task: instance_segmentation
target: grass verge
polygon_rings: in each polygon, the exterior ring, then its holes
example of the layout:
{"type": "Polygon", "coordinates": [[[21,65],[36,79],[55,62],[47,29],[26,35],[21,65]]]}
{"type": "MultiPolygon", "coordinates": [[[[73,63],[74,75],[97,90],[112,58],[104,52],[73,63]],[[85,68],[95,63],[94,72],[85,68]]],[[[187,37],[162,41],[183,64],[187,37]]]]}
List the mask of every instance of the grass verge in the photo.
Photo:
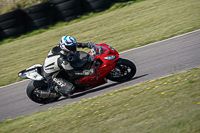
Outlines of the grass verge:
{"type": "Polygon", "coordinates": [[[199,99],[200,91],[200,67],[194,69],[182,72],[162,78],[134,86],[121,89],[95,98],[85,99],[76,103],[66,105],[56,109],[44,111],[12,120],[8,120],[5,122],[0,123],[0,132],[5,133],[19,133],[17,132],[25,133],[32,132],[43,133],[58,132],[89,133],[93,132],[100,133],[127,133],[138,132],[142,133],[149,132],[156,133],[154,132],[171,133],[200,132],[200,97],[199,99]]]}
{"type": "Polygon", "coordinates": [[[108,12],[104,12],[93,16],[86,19],[65,25],[56,27],[39,34],[27,37],[10,42],[6,43],[0,45],[0,86],[23,80],[17,77],[18,72],[35,64],[43,64],[48,52],[51,48],[59,43],[60,38],[64,35],[70,35],[76,38],[80,42],[85,42],[106,43],[117,49],[115,50],[121,51],[126,50],[132,48],[138,47],[157,41],[177,35],[198,29],[200,28],[200,16],[199,18],[200,10],[200,0],[166,0],[168,1],[160,0],[147,0],[145,1],[137,2],[133,4],[128,5],[122,8],[108,12]]]}
{"type": "Polygon", "coordinates": [[[14,10],[20,8],[24,8],[32,6],[43,2],[47,2],[49,0],[25,0],[27,1],[23,0],[0,0],[0,15],[14,10]]]}

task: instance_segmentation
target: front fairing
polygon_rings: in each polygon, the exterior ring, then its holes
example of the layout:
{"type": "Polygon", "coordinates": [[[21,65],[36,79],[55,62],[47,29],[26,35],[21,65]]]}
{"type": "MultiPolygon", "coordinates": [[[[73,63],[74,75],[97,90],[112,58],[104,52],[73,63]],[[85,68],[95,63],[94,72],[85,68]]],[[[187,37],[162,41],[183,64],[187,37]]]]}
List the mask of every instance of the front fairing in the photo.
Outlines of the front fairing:
{"type": "Polygon", "coordinates": [[[100,44],[93,44],[92,47],[96,53],[96,55],[95,55],[93,60],[95,60],[100,59],[103,63],[101,67],[109,66],[110,65],[114,63],[119,59],[119,54],[115,49],[108,45],[104,43],[100,44]],[[101,51],[103,52],[98,52],[101,51]],[[108,58],[111,57],[113,58],[108,58]]]}

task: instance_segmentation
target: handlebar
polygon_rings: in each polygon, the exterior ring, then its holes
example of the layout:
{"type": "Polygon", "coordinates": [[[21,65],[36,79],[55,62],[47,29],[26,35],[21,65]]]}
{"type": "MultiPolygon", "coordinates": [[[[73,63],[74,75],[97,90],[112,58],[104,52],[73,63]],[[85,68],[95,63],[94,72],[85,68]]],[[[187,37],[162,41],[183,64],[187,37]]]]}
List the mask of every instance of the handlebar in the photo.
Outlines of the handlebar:
{"type": "Polygon", "coordinates": [[[94,55],[99,55],[103,54],[103,52],[105,48],[102,48],[104,47],[97,45],[92,44],[94,43],[89,42],[89,43],[91,47],[91,55],[96,56],[94,55]]]}
{"type": "Polygon", "coordinates": [[[94,44],[90,42],[87,43],[90,45],[91,51],[89,54],[90,54],[90,59],[91,61],[95,60],[99,58],[99,55],[106,54],[104,55],[114,54],[118,54],[118,53],[115,49],[108,45],[103,43],[104,44],[94,44]]]}

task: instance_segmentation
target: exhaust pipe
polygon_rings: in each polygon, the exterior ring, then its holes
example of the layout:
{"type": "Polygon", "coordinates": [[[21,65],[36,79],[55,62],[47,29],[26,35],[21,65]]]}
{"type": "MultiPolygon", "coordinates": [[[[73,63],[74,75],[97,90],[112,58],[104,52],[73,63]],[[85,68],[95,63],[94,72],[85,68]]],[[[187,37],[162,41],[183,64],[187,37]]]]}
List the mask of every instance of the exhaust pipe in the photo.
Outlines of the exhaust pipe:
{"type": "Polygon", "coordinates": [[[36,93],[37,97],[40,98],[53,98],[61,96],[59,94],[48,91],[41,90],[37,90],[36,93]]]}

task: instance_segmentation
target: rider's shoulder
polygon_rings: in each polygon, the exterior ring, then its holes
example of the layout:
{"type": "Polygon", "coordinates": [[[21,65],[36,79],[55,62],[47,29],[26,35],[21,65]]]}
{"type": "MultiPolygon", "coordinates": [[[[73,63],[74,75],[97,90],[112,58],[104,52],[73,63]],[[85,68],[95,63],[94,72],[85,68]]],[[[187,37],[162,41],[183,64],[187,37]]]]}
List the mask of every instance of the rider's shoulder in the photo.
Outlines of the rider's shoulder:
{"type": "Polygon", "coordinates": [[[53,54],[57,54],[61,52],[62,49],[59,47],[59,45],[55,46],[51,51],[53,54]]]}

